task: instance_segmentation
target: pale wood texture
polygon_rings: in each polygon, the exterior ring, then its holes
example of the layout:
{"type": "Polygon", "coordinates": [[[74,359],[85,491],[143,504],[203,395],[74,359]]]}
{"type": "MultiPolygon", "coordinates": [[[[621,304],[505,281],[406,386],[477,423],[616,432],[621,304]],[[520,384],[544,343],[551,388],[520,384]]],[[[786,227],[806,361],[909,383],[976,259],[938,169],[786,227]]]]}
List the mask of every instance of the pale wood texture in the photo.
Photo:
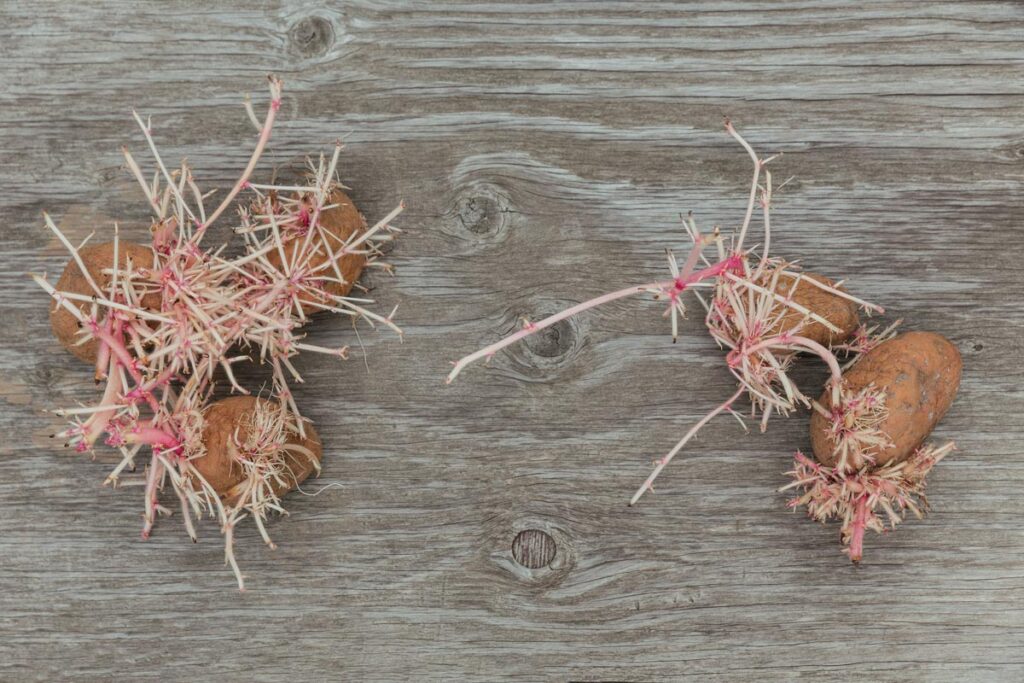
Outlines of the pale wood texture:
{"type": "MultiPolygon", "coordinates": [[[[1021,230],[1024,189],[1024,9],[1020,2],[973,2],[417,3],[6,2],[0,4],[0,199],[3,295],[0,299],[0,678],[5,680],[260,681],[290,680],[793,680],[1008,681],[1024,679],[1024,549],[1021,230]],[[243,165],[254,136],[239,102],[248,91],[261,103],[268,71],[285,78],[285,104],[264,171],[347,136],[342,175],[369,220],[407,200],[395,277],[372,280],[383,306],[399,302],[406,338],[363,332],[369,367],[305,359],[299,400],[325,440],[323,483],[342,483],[314,498],[291,496],[291,516],[272,525],[279,550],[264,548],[254,527],[240,529],[240,555],[251,589],[236,592],[213,524],[193,547],[173,517],[142,543],[139,491],[100,488],[108,464],[70,456],[44,436],[60,421],[43,409],[94,396],[91,374],[50,338],[44,297],[23,274],[60,271],[65,257],[40,220],[45,208],[78,238],[118,218],[126,234],[144,238],[146,209],[120,161],[121,143],[143,153],[129,111],[153,114],[156,134],[169,158],[189,157],[208,186],[227,188],[243,165]],[[868,542],[865,565],[852,567],[839,552],[836,526],[821,527],[786,509],[780,486],[793,449],[808,447],[806,414],[772,422],[768,433],[744,435],[730,418],[714,422],[637,508],[624,504],[651,465],[693,421],[731,392],[728,371],[696,319],[673,347],[659,305],[636,300],[587,314],[443,385],[448,361],[560,306],[665,273],[663,248],[686,245],[677,215],[692,208],[703,225],[735,226],[741,215],[750,162],[721,129],[727,113],[763,153],[782,152],[774,177],[796,176],[777,196],[775,248],[903,316],[907,328],[936,330],[952,338],[966,359],[960,397],[934,436],[960,444],[931,480],[932,516],[868,542]],[[546,531],[558,545],[552,566],[530,571],[512,560],[512,538],[530,527],[546,531]]],[[[358,343],[345,321],[326,318],[312,328],[316,343],[358,343]]],[[[809,362],[802,379],[819,383],[824,375],[809,362]]]]}

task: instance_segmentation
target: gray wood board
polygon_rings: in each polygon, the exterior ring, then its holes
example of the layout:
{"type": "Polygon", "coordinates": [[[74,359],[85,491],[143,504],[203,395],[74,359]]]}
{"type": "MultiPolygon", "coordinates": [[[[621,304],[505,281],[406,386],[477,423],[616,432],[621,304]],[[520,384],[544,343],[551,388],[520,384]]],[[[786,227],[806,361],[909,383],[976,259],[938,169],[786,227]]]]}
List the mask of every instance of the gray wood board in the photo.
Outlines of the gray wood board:
{"type": "MultiPolygon", "coordinates": [[[[402,3],[6,2],[0,4],[0,205],[2,246],[0,318],[0,678],[8,680],[475,680],[1020,680],[1024,675],[1024,512],[1021,233],[1024,182],[1024,5],[1018,2],[402,3]],[[406,338],[362,332],[368,364],[304,358],[298,399],[325,441],[324,493],[289,498],[291,514],[270,529],[280,548],[268,550],[250,525],[237,533],[249,591],[235,591],[215,524],[203,524],[198,545],[189,543],[176,518],[164,519],[149,542],[139,540],[141,492],[100,488],[111,458],[75,458],[45,438],[60,422],[45,409],[95,397],[90,371],[61,350],[49,333],[44,296],[24,273],[59,271],[66,259],[40,219],[45,209],[78,238],[119,220],[126,236],[145,237],[147,208],[121,164],[120,145],[145,153],[129,111],[153,114],[156,137],[170,160],[188,156],[206,187],[227,188],[243,166],[254,138],[240,102],[249,91],[260,104],[268,71],[286,80],[282,119],[261,174],[346,138],[342,176],[370,220],[407,201],[394,278],[370,278],[383,308],[397,303],[406,338]],[[835,278],[904,319],[907,328],[939,331],[954,340],[966,359],[960,397],[935,434],[960,446],[930,479],[931,516],[885,536],[869,536],[865,564],[852,567],[839,552],[838,531],[787,510],[780,487],[793,450],[808,447],[806,413],[745,435],[730,418],[713,422],[661,479],[655,495],[629,509],[627,498],[684,430],[733,389],[721,357],[695,315],[672,346],[660,305],[637,299],[584,315],[443,385],[448,363],[532,319],[605,291],[664,275],[664,248],[686,246],[678,214],[693,209],[700,224],[734,228],[742,216],[750,161],[721,128],[727,113],[762,153],[784,152],[773,164],[776,179],[795,178],[776,195],[774,250],[835,278]],[[514,562],[512,538],[526,528],[546,530],[558,545],[552,566],[530,570],[514,562]]],[[[349,325],[336,317],[311,326],[316,343],[359,345],[349,325]]],[[[823,371],[807,360],[801,380],[822,383],[823,371]]],[[[244,375],[254,386],[266,378],[257,367],[244,375]]]]}

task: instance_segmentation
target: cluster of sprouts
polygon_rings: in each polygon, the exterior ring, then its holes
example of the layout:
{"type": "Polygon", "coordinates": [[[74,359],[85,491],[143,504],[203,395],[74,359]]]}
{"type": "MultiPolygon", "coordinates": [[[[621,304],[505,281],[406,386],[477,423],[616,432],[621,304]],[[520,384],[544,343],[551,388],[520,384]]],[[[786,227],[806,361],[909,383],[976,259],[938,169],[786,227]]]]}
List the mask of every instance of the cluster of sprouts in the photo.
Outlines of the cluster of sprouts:
{"type": "Polygon", "coordinates": [[[863,542],[865,531],[870,529],[880,533],[886,530],[886,521],[892,530],[903,520],[907,509],[920,519],[928,506],[924,492],[927,475],[935,465],[955,448],[952,442],[939,447],[929,445],[918,448],[906,461],[879,467],[866,463],[855,471],[846,466],[826,467],[797,451],[794,460],[794,469],[788,473],[795,480],[781,490],[803,488],[802,493],[789,502],[790,507],[806,506],[810,517],[823,522],[838,517],[841,521],[842,543],[847,546],[843,551],[855,562],[859,562],[863,553],[863,542]],[[878,514],[879,507],[884,515],[878,514]]]}
{"type": "MultiPolygon", "coordinates": [[[[258,401],[254,410],[233,430],[226,443],[229,458],[240,465],[243,475],[241,481],[222,494],[228,505],[225,512],[228,518],[225,525],[228,545],[232,545],[230,535],[235,525],[247,516],[251,515],[265,543],[272,549],[276,547],[266,529],[265,523],[271,513],[285,514],[278,492],[287,491],[296,477],[291,462],[305,463],[319,474],[321,466],[319,459],[313,451],[294,438],[302,428],[301,421],[282,402],[258,401]]],[[[237,576],[241,573],[231,553],[227,557],[237,576]]]]}
{"type": "Polygon", "coordinates": [[[805,353],[821,357],[831,372],[829,384],[837,405],[841,400],[842,372],[839,358],[832,349],[800,333],[815,322],[833,333],[841,332],[833,322],[794,300],[793,293],[804,282],[835,297],[851,301],[868,313],[884,311],[881,307],[856,298],[839,287],[805,276],[795,263],[769,256],[771,234],[772,176],[766,167],[775,157],[761,158],[727,120],[726,131],[744,148],[753,163],[753,176],[743,221],[734,236],[727,239],[717,227],[703,235],[690,215],[683,224],[693,245],[681,267],[671,250],[667,255],[672,278],[668,280],[630,287],[586,301],[539,322],[528,324],[523,330],[457,361],[447,378],[449,383],[471,362],[492,357],[508,345],[575,314],[623,297],[646,293],[669,303],[665,315],[671,318],[673,341],[677,338],[679,318],[686,315],[683,293],[692,291],[705,312],[705,326],[725,353],[727,366],[739,384],[734,394],[695,424],[666,455],[656,460],[654,470],[630,499],[631,506],[652,489],[655,479],[702,427],[722,413],[734,414],[743,424],[744,419],[733,406],[745,393],[750,401],[749,416],[758,421],[763,432],[772,413],[788,415],[801,406],[809,407],[817,402],[802,392],[788,374],[796,354],[805,353]],[[747,235],[758,207],[765,237],[762,245],[747,246],[747,235]]]}
{"type": "MultiPolygon", "coordinates": [[[[97,279],[80,254],[93,236],[74,246],[47,215],[45,221],[67,249],[89,284],[90,292],[59,291],[43,276],[32,276],[79,324],[77,343],[98,342],[95,366],[97,383],[105,383],[99,402],[58,411],[72,423],[55,436],[79,452],[92,452],[99,441],[119,450],[123,458],[106,479],[110,485],[141,483],[145,489],[143,537],[148,537],[159,513],[168,513],[159,494],[169,486],[178,500],[189,535],[195,540],[194,518],[210,515],[218,519],[225,537],[226,556],[243,588],[244,583],[233,554],[233,529],[240,520],[252,515],[267,543],[272,545],[263,523],[269,512],[282,512],[279,484],[291,476],[287,463],[308,431],[289,387],[302,380],[292,360],[303,351],[345,358],[348,348],[327,348],[307,342],[303,326],[311,312],[329,311],[401,333],[391,316],[372,312],[372,299],[350,293],[359,284],[347,281],[339,264],[344,258],[358,258],[361,264],[387,269],[380,247],[399,231],[390,223],[403,210],[401,205],[376,224],[341,236],[320,217],[337,206],[339,142],[331,153],[309,161],[309,173],[291,185],[258,184],[251,178],[270,137],[281,103],[281,81],[269,77],[270,102],[262,122],[247,101],[246,108],[259,134],[250,160],[230,190],[209,210],[211,192],[202,192],[186,162],[170,171],[156,148],[150,122],[135,114],[157,169],[148,177],[126,147],[123,156],[153,212],[152,244],[144,261],[122,258],[123,244],[115,224],[111,259],[97,279]],[[255,359],[271,368],[270,401],[258,400],[256,412],[233,440],[232,461],[242,468],[244,480],[230,495],[214,490],[193,463],[207,454],[203,439],[205,415],[218,382],[226,382],[233,394],[251,394],[237,381],[233,366],[255,359]],[[228,256],[228,243],[210,247],[202,241],[214,222],[229,215],[245,246],[242,255],[228,256]],[[149,456],[143,476],[132,475],[143,456],[149,456]]],[[[316,460],[307,450],[296,454],[316,460]]]]}
{"type": "MultiPolygon", "coordinates": [[[[757,422],[763,432],[773,414],[788,416],[799,408],[810,408],[826,416],[835,445],[836,468],[814,466],[816,488],[797,503],[815,502],[810,515],[821,520],[834,515],[848,521],[843,536],[851,545],[862,537],[864,528],[880,528],[871,512],[877,504],[888,510],[909,508],[916,511],[911,496],[920,493],[925,473],[947,450],[922,449],[907,464],[874,470],[872,454],[889,442],[878,427],[887,415],[882,389],[872,386],[855,392],[843,382],[843,371],[859,357],[893,335],[898,322],[880,331],[877,326],[842,330],[834,322],[797,300],[797,287],[812,287],[833,300],[842,300],[868,314],[885,312],[881,307],[851,295],[840,284],[807,275],[795,263],[769,254],[771,236],[772,176],[767,167],[774,157],[761,158],[728,120],[725,130],[743,147],[753,163],[753,175],[745,213],[737,231],[727,239],[718,228],[701,234],[691,214],[682,223],[693,245],[682,264],[669,250],[668,260],[671,279],[629,287],[588,300],[538,322],[527,323],[523,329],[454,363],[446,381],[451,382],[472,362],[489,359],[509,345],[569,317],[608,302],[638,294],[649,294],[669,304],[664,315],[671,319],[673,342],[678,334],[678,320],[687,313],[682,296],[691,290],[703,309],[706,328],[724,352],[726,364],[738,384],[733,394],[692,426],[667,454],[655,460],[654,469],[630,499],[630,506],[637,503],[677,454],[716,416],[727,413],[736,417],[746,429],[746,418],[757,422]],[[818,357],[830,371],[826,387],[832,408],[809,396],[790,378],[790,369],[800,353],[818,357]],[[748,247],[748,233],[756,213],[760,213],[763,244],[748,247]],[[745,417],[734,407],[744,394],[750,403],[745,417]],[[826,330],[824,341],[810,337],[811,326],[826,330]],[[848,495],[851,489],[865,492],[862,497],[848,495]]],[[[810,461],[800,454],[794,487],[810,484],[810,461]]]]}
{"type": "Polygon", "coordinates": [[[830,410],[815,401],[815,408],[827,418],[827,432],[830,442],[835,444],[833,455],[837,463],[836,469],[841,472],[852,472],[875,463],[874,453],[891,445],[891,440],[881,427],[888,416],[885,394],[872,385],[856,390],[845,386],[840,388],[838,400],[833,398],[833,406],[830,410]]]}

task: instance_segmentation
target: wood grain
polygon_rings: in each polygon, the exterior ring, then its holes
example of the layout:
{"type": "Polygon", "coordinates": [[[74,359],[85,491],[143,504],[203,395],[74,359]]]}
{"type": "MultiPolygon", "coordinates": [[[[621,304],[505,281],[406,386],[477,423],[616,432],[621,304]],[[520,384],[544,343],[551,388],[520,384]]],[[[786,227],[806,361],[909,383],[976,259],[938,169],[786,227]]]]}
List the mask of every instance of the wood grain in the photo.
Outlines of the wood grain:
{"type": "MultiPolygon", "coordinates": [[[[0,679],[166,681],[401,680],[787,680],[1012,681],[1024,679],[1024,497],[1021,234],[1024,187],[1024,7],[1019,2],[753,1],[670,3],[250,2],[77,3],[9,0],[0,5],[0,236],[0,429],[0,679]],[[368,365],[305,359],[299,400],[326,443],[322,483],[341,483],[315,497],[291,496],[291,516],[272,525],[277,551],[264,548],[254,527],[239,531],[240,555],[251,589],[237,594],[212,523],[193,546],[172,518],[143,544],[138,491],[100,488],[107,463],[69,456],[44,437],[58,422],[44,410],[94,396],[90,374],[50,338],[46,301],[23,274],[60,271],[64,258],[40,220],[45,208],[80,238],[119,219],[127,235],[143,238],[147,210],[120,163],[120,144],[142,151],[129,111],[151,114],[165,154],[190,158],[207,187],[228,187],[246,161],[253,134],[239,103],[270,71],[285,78],[285,104],[264,172],[346,137],[343,177],[371,221],[405,198],[397,277],[372,279],[382,307],[398,303],[407,339],[363,333],[368,365]],[[629,509],[627,497],[684,429],[731,391],[728,373],[696,319],[673,347],[658,306],[633,300],[572,320],[443,386],[448,361],[558,307],[664,273],[664,248],[685,245],[677,215],[692,209],[703,225],[735,226],[742,213],[749,161],[721,129],[727,113],[762,152],[783,152],[775,178],[795,177],[777,196],[775,249],[887,306],[908,328],[939,331],[954,340],[966,360],[960,397],[934,436],[957,440],[959,451],[932,475],[932,516],[868,541],[866,563],[854,568],[838,553],[836,526],[821,527],[786,509],[780,486],[793,449],[808,447],[806,414],[772,422],[767,433],[744,435],[734,421],[714,422],[662,478],[656,495],[629,509]],[[544,531],[558,546],[551,565],[529,570],[514,561],[511,541],[527,528],[544,531]]],[[[316,344],[358,343],[345,322],[329,318],[312,326],[316,344]]],[[[801,379],[822,382],[820,369],[807,367],[801,379]]]]}

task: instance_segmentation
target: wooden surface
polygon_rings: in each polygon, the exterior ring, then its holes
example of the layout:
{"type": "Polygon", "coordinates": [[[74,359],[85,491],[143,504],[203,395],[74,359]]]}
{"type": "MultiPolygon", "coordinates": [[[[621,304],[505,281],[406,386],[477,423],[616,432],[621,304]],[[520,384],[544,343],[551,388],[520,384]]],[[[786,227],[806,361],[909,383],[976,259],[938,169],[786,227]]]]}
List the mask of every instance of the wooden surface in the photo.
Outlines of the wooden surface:
{"type": "MultiPolygon", "coordinates": [[[[469,3],[337,2],[333,3],[65,2],[4,0],[0,5],[0,201],[3,293],[0,306],[0,680],[188,681],[411,680],[793,680],[1014,681],[1024,679],[1024,419],[1021,250],[1024,197],[1024,6],[1019,2],[921,2],[469,3]],[[254,138],[240,103],[248,91],[261,103],[268,71],[285,78],[285,105],[263,173],[346,136],[342,175],[371,221],[405,198],[397,277],[373,280],[383,306],[399,303],[406,338],[363,332],[369,365],[305,359],[299,401],[326,441],[323,483],[340,483],[315,497],[291,496],[291,516],[274,524],[275,552],[247,525],[237,535],[250,591],[237,593],[212,523],[193,546],[173,517],[142,543],[139,491],[100,488],[110,460],[72,457],[45,437],[60,421],[43,410],[95,396],[91,375],[50,338],[44,297],[23,274],[61,269],[65,258],[40,221],[46,208],[76,237],[120,219],[126,235],[145,236],[146,206],[121,165],[120,144],[144,153],[129,111],[149,113],[167,157],[189,156],[207,187],[227,187],[243,166],[254,138]],[[907,328],[937,330],[954,340],[966,360],[960,397],[934,436],[960,445],[930,480],[933,515],[884,537],[870,536],[864,565],[852,567],[839,552],[837,532],[786,510],[780,487],[793,449],[808,447],[806,414],[772,422],[767,433],[744,435],[733,420],[715,421],[637,508],[624,504],[651,465],[693,421],[731,392],[728,371],[696,318],[673,347],[660,307],[637,299],[582,316],[442,385],[449,361],[513,329],[516,321],[665,273],[664,248],[686,245],[677,215],[692,209],[702,225],[736,226],[748,187],[748,159],[721,129],[727,113],[763,153],[783,152],[774,177],[796,176],[777,196],[774,246],[905,318],[907,328]],[[530,529],[516,556],[535,558],[557,544],[550,566],[528,570],[513,558],[513,538],[530,529]]],[[[312,328],[316,343],[358,343],[345,321],[326,318],[312,328]]],[[[810,362],[799,376],[813,386],[824,374],[810,362]]]]}

